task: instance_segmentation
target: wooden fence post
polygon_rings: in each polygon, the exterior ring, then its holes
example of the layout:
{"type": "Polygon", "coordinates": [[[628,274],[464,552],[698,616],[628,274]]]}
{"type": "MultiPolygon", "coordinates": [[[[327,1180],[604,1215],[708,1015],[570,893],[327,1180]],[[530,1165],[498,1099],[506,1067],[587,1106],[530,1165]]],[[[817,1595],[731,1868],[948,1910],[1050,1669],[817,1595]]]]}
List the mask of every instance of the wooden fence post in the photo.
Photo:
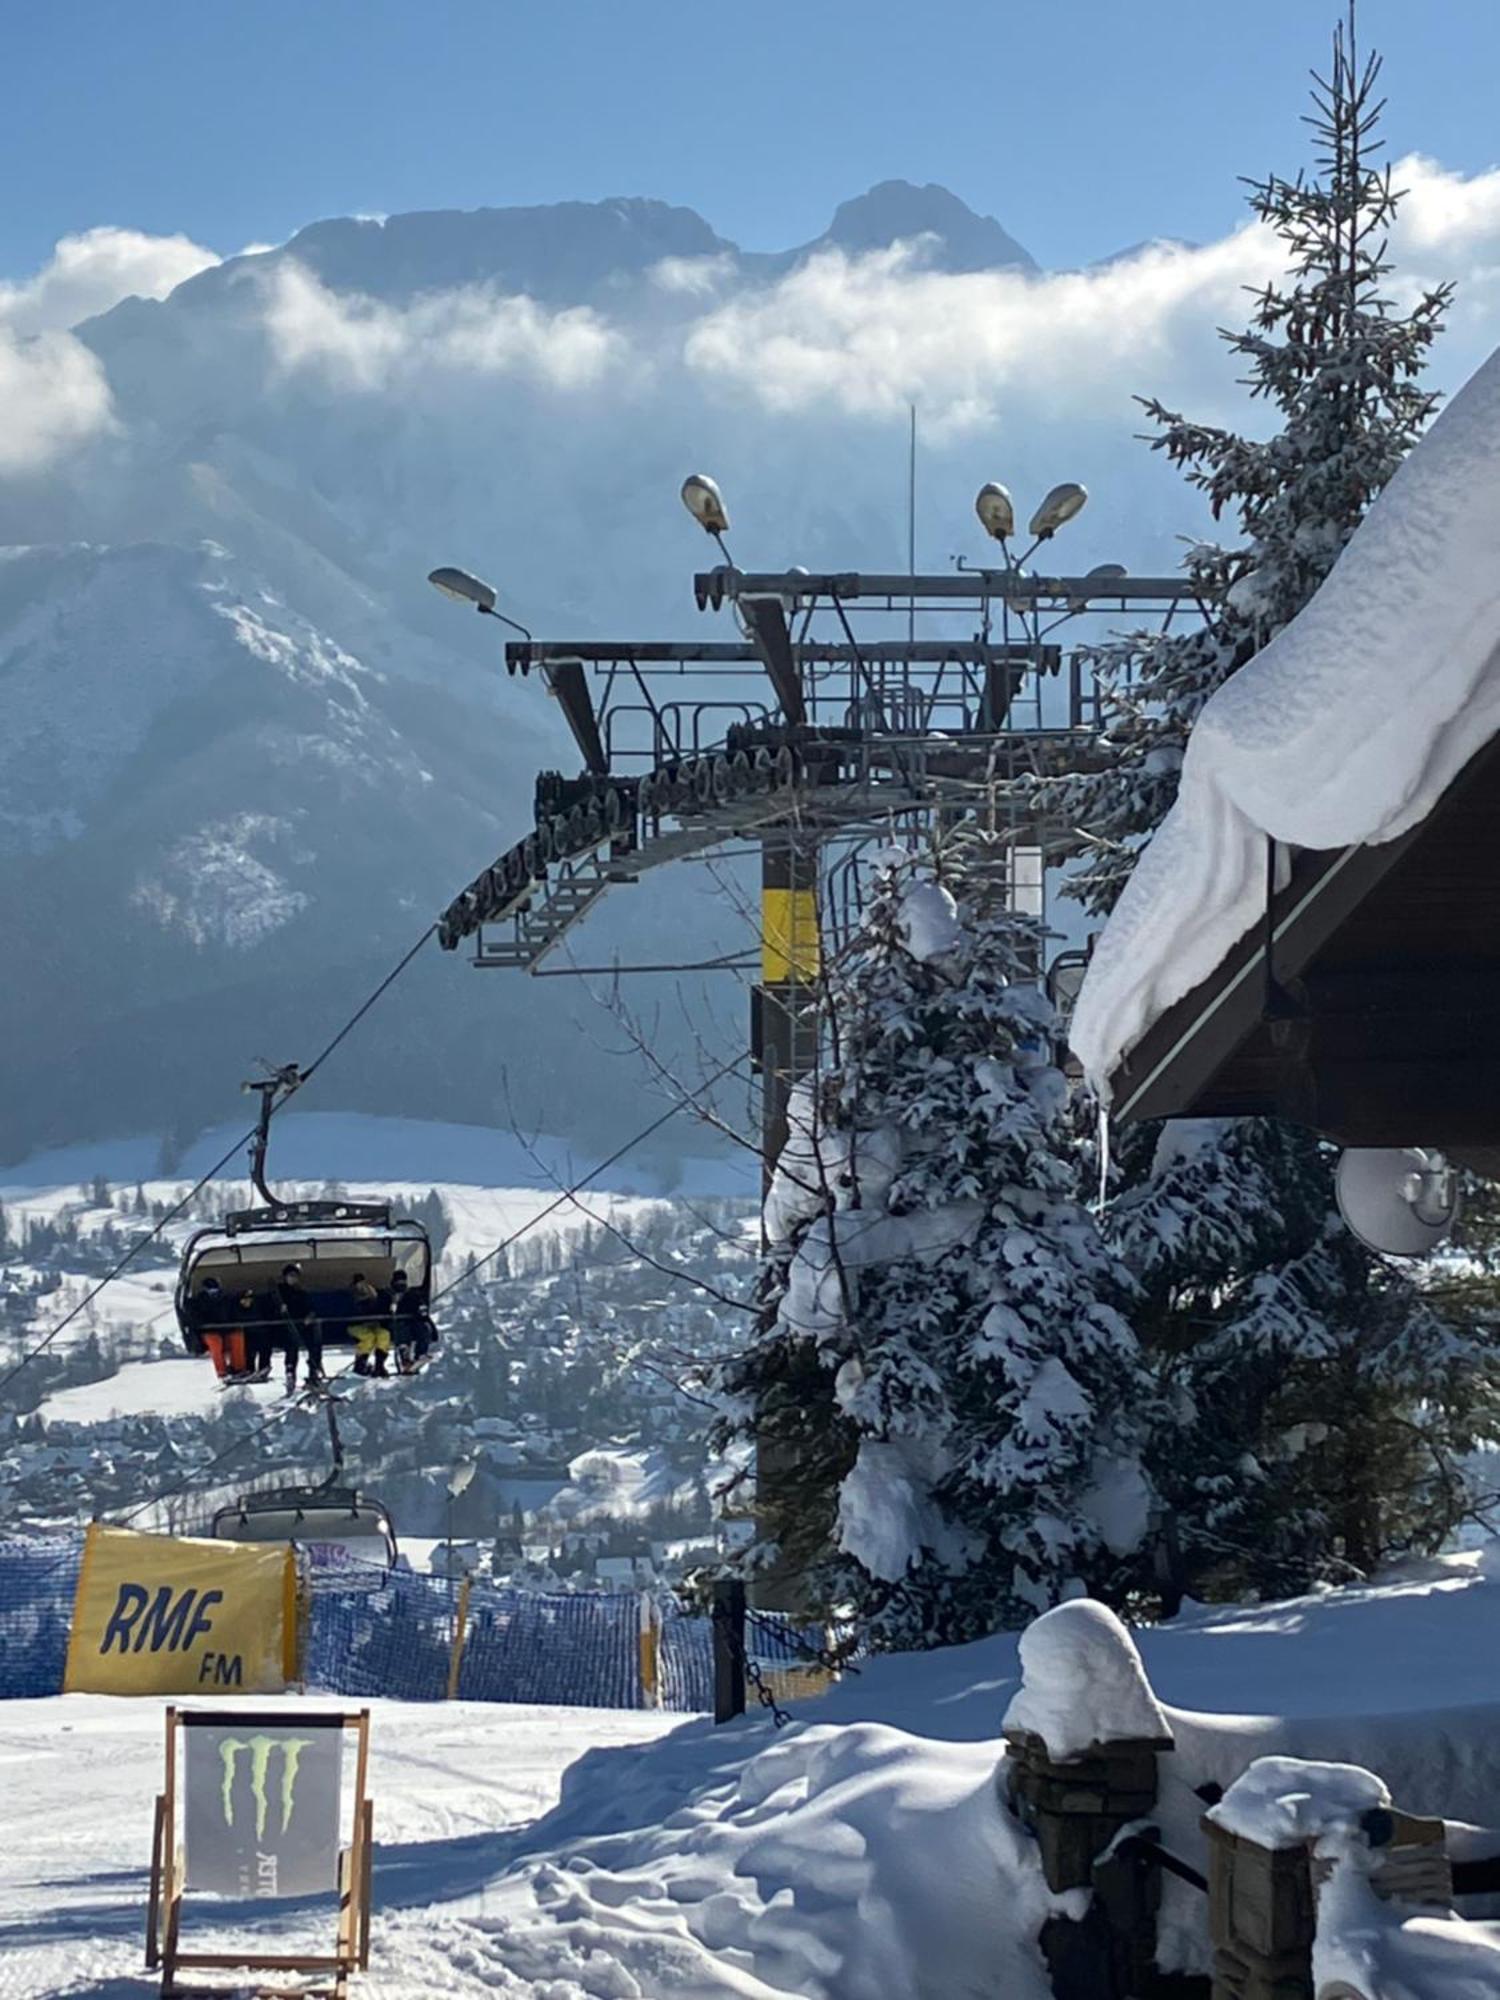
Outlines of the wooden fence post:
{"type": "Polygon", "coordinates": [[[446,1694],[449,1701],[458,1699],[461,1664],[466,1635],[471,1587],[471,1577],[466,1573],[460,1584],[455,1615],[446,1694]]]}
{"type": "Polygon", "coordinates": [[[1035,1838],[1044,1879],[1054,1893],[1083,1888],[1094,1892],[1082,1920],[1054,1917],[1043,1926],[1040,1940],[1056,2000],[1139,2000],[1155,1991],[1156,1915],[1160,1892],[1160,1873],[1133,1856],[1104,1858],[1126,1826],[1149,1819],[1157,1801],[1159,1755],[1175,1748],[1166,1714],[1156,1702],[1130,1631],[1103,1604],[1075,1599],[1040,1616],[1020,1637],[1022,1683],[1005,1716],[1007,1804],[1035,1838]]]}
{"type": "Polygon", "coordinates": [[[1057,2000],[1108,2000],[1149,1991],[1155,1956],[1155,1916],[1160,1897],[1157,1872],[1129,1864],[1105,1875],[1099,1860],[1126,1825],[1148,1818],[1158,1799],[1157,1756],[1174,1747],[1170,1737],[1095,1744],[1080,1756],[1055,1758],[1039,1735],[1007,1731],[1009,1804],[1019,1819],[1035,1836],[1044,1877],[1053,1891],[1083,1888],[1099,1890],[1082,1921],[1054,1917],[1043,1929],[1041,1942],[1057,2000]]]}
{"type": "Polygon", "coordinates": [[[717,1578],[713,1587],[714,1721],[719,1725],[746,1713],[745,1637],[747,1600],[745,1583],[740,1578],[717,1578]]]}
{"type": "Polygon", "coordinates": [[[661,1707],[659,1609],[651,1591],[642,1591],[639,1602],[639,1661],[643,1705],[648,1708],[661,1707]]]}
{"type": "MultiPolygon", "coordinates": [[[[1313,1796],[1320,1780],[1331,1770],[1342,1779],[1349,1767],[1320,1765],[1301,1760],[1270,1758],[1256,1761],[1204,1821],[1209,1853],[1209,1924],[1214,1957],[1212,2000],[1314,2000],[1313,1954],[1318,1922],[1318,1890],[1334,1864],[1313,1854],[1321,1833],[1317,1824],[1292,1824],[1278,1846],[1224,1824],[1225,1810],[1240,1789],[1252,1790],[1265,1771],[1290,1788],[1304,1781],[1313,1796]]],[[[1354,1838],[1374,1850],[1368,1863],[1368,1884],[1380,1898],[1417,1909],[1452,1910],[1453,1883],[1443,1820],[1408,1815],[1386,1804],[1363,1812],[1354,1838]]],[[[1326,2000],[1350,1988],[1324,1988],[1326,2000]]]]}

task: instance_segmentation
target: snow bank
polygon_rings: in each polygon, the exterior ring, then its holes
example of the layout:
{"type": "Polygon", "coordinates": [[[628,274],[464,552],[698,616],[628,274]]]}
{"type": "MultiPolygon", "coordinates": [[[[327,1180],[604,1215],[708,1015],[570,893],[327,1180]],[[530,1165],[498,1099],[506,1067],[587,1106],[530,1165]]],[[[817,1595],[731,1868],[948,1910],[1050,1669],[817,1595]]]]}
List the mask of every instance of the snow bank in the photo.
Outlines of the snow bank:
{"type": "Polygon", "coordinates": [[[1006,1732],[1029,1732],[1041,1738],[1054,1758],[1067,1759],[1085,1754],[1093,1745],[1130,1740],[1170,1741],[1172,1731],[1152,1691],[1131,1633],[1108,1607],[1084,1598],[1059,1606],[1036,1619],[1021,1635],[1019,1645],[1023,1682],[1004,1715],[1006,1732]]]}
{"type": "Polygon", "coordinates": [[[1500,572],[1493,558],[1500,517],[1500,357],[1498,352],[1481,367],[1403,464],[1307,607],[1205,705],[1185,753],[1178,801],[1150,843],[1100,939],[1074,1012],[1070,1043],[1101,1092],[1122,1056],[1165,1009],[1207,977],[1263,913],[1266,837],[1311,850],[1390,841],[1421,821],[1465,764],[1500,728],[1500,572]]]}
{"type": "Polygon", "coordinates": [[[1333,1858],[1331,1873],[1318,1892],[1318,1921],[1313,1953],[1314,1988],[1321,2000],[1429,2000],[1495,2000],[1500,1993],[1500,1937],[1491,1926],[1479,1926],[1442,1912],[1415,1914],[1378,1898],[1367,1874],[1372,1854],[1352,1842],[1333,1858]]]}

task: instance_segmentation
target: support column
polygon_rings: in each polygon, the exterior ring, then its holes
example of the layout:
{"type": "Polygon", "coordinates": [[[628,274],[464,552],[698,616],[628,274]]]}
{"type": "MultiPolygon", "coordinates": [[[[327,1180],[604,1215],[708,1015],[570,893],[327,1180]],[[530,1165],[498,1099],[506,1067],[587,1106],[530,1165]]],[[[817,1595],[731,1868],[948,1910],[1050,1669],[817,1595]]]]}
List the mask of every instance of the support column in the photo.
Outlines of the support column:
{"type": "MultiPolygon", "coordinates": [[[[762,838],[761,977],[752,998],[752,1056],[761,1081],[762,1197],[766,1195],[788,1135],[788,1107],[793,1088],[815,1071],[818,1052],[818,981],[821,967],[817,899],[818,846],[816,838],[789,826],[767,829],[762,838]]],[[[799,1444],[764,1401],[757,1414],[756,1464],[757,1508],[763,1533],[773,1534],[785,1508],[778,1500],[794,1483],[799,1444]]],[[[755,1602],[766,1609],[801,1610],[798,1582],[790,1564],[780,1564],[755,1578],[755,1602]]],[[[788,1406],[796,1402],[795,1384],[785,1383],[779,1392],[788,1406]]],[[[769,1309],[762,1317],[762,1331],[768,1326],[769,1309]]]]}
{"type": "Polygon", "coordinates": [[[815,1069],[818,1043],[816,988],[820,970],[820,942],[816,899],[818,850],[816,838],[789,828],[769,829],[762,838],[761,979],[755,993],[751,1054],[762,1081],[762,1187],[767,1192],[776,1161],[786,1141],[788,1102],[792,1088],[815,1069]]]}

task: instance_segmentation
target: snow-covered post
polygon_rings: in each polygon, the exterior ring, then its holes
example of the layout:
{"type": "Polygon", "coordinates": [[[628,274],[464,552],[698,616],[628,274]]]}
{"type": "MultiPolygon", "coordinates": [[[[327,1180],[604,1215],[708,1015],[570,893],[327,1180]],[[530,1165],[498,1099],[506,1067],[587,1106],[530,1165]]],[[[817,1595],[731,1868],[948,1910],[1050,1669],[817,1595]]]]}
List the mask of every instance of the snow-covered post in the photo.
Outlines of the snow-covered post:
{"type": "Polygon", "coordinates": [[[1272,1756],[1255,1760],[1208,1814],[1210,1930],[1214,1951],[1213,2000],[1313,2000],[1365,2000],[1365,1975],[1378,1968],[1382,1900],[1452,1910],[1452,1881],[1442,1820],[1417,1818],[1393,1810],[1385,1783],[1361,1767],[1272,1756]]]}
{"type": "MultiPolygon", "coordinates": [[[[1170,1726],[1150,1687],[1135,1642],[1119,1618],[1103,1604],[1080,1598],[1056,1607],[1033,1622],[1020,1637],[1022,1682],[1005,1715],[1007,1803],[1037,1840],[1044,1877],[1053,1891],[1095,1887],[1095,1867],[1125,1827],[1149,1817],[1157,1800],[1157,1756],[1175,1748],[1170,1726]]],[[[1154,1960],[1157,1877],[1138,1870],[1132,1877],[1137,1893],[1100,1899],[1081,1923],[1056,1918],[1043,1929],[1042,1944],[1058,1995],[1142,1990],[1154,1960]]]]}

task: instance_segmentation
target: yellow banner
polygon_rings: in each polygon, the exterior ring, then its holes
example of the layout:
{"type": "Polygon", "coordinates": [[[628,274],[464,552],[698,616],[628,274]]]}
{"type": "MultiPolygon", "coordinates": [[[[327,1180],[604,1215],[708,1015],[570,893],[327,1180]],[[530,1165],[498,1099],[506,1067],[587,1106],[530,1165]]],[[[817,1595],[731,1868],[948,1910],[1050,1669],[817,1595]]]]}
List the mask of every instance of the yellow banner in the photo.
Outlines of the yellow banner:
{"type": "Polygon", "coordinates": [[[762,980],[764,984],[813,983],[820,971],[820,944],[815,893],[810,888],[765,888],[762,892],[762,980]]]}
{"type": "Polygon", "coordinates": [[[296,1568],[289,1544],[257,1546],[152,1535],[95,1523],[89,1530],[77,1586],[64,1685],[66,1691],[140,1695],[282,1691],[296,1676],[296,1568]]]}

